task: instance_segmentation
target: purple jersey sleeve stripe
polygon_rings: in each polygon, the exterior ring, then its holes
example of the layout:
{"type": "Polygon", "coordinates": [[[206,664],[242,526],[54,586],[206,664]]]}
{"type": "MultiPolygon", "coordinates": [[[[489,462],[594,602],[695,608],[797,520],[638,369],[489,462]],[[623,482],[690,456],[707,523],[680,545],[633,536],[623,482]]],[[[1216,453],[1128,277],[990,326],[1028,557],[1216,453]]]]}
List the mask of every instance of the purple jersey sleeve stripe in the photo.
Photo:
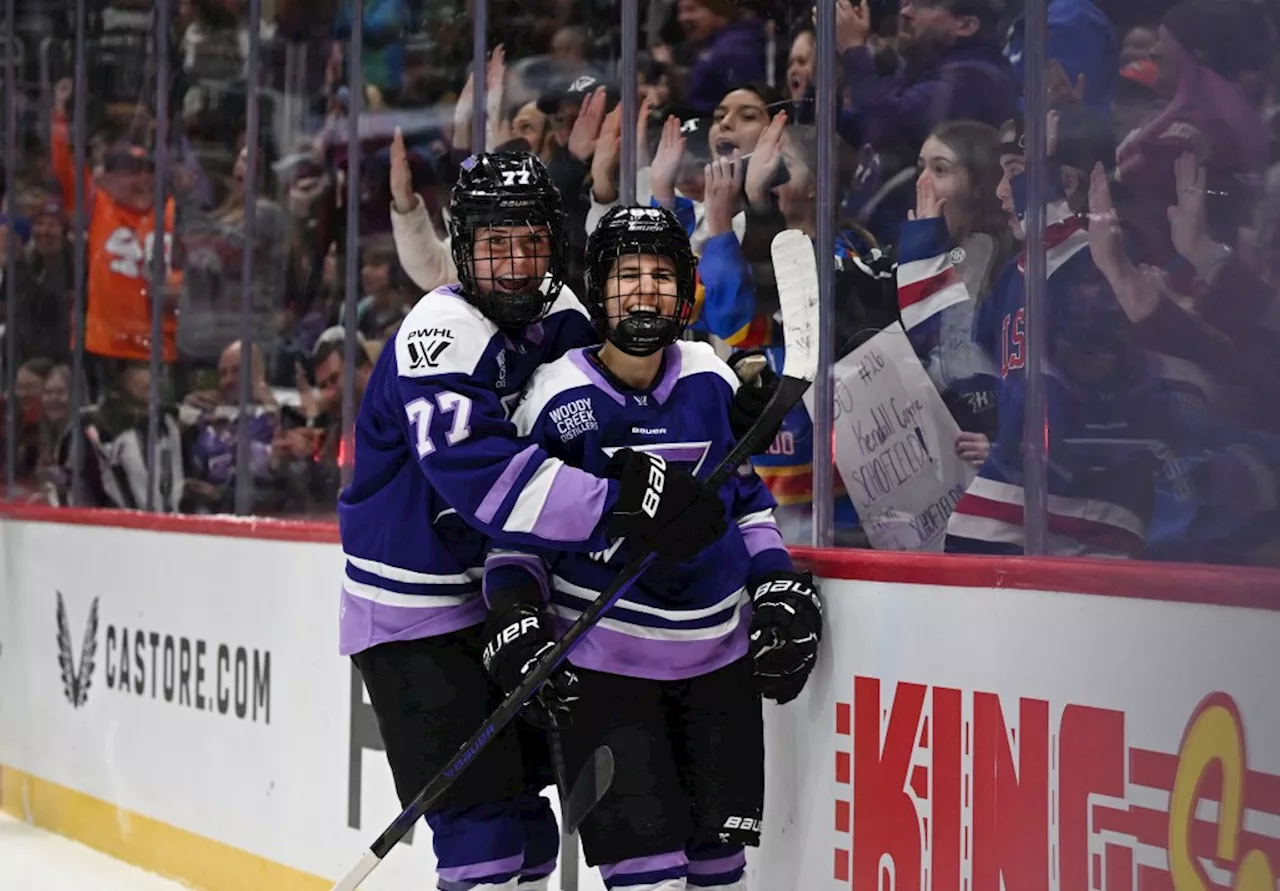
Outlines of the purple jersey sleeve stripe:
{"type": "Polygon", "coordinates": [[[483,524],[492,524],[498,510],[516,483],[525,467],[538,450],[538,445],[530,445],[514,456],[486,494],[476,512],[476,519],[483,524]]]}
{"type": "Polygon", "coordinates": [[[778,527],[772,523],[758,523],[742,529],[741,534],[749,555],[753,557],[766,550],[784,548],[784,542],[778,527]]]}
{"type": "Polygon", "coordinates": [[[539,538],[555,542],[589,540],[605,512],[609,491],[608,482],[578,469],[565,465],[560,467],[551,485],[544,503],[532,530],[533,534],[539,538]]]}

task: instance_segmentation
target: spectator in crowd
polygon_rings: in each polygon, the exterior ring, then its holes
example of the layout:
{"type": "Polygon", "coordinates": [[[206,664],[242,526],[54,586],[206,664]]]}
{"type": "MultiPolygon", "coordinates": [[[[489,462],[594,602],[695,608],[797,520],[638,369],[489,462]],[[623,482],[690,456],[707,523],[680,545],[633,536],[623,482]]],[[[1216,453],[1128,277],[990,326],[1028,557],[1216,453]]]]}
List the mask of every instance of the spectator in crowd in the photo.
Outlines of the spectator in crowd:
{"type": "MultiPolygon", "coordinates": [[[[225,87],[244,79],[246,71],[248,40],[248,25],[243,4],[237,0],[183,0],[178,7],[178,24],[181,35],[179,49],[183,69],[193,81],[206,81],[221,83],[225,87]]],[[[187,96],[189,101],[197,97],[189,90],[187,96]]],[[[199,111],[188,106],[187,113],[199,111]]]]}
{"type": "Polygon", "coordinates": [[[523,140],[529,147],[530,151],[535,154],[546,164],[550,162],[558,146],[553,134],[548,116],[539,110],[538,103],[532,101],[511,111],[509,125],[512,138],[523,140]]]}
{"type": "Polygon", "coordinates": [[[1121,43],[1118,60],[1121,68],[1137,62],[1150,60],[1155,46],[1159,38],[1158,25],[1146,24],[1133,27],[1126,32],[1121,43]]]}
{"type": "MultiPolygon", "coordinates": [[[[606,116],[612,107],[620,115],[619,92],[591,75],[579,76],[563,93],[539,100],[537,107],[546,114],[552,125],[552,142],[555,146],[546,162],[552,179],[561,193],[570,245],[567,282],[576,293],[584,293],[582,260],[587,236],[586,226],[592,203],[586,185],[598,147],[602,146],[601,136],[606,116]]],[[[640,118],[646,120],[648,113],[648,101],[642,101],[640,118]]],[[[604,140],[604,150],[614,149],[614,140],[604,140]]]]}
{"type": "Polygon", "coordinates": [[[580,70],[586,67],[589,38],[586,29],[579,25],[565,25],[557,30],[551,40],[550,53],[553,63],[563,71],[580,70]]]}
{"type": "MultiPolygon", "coordinates": [[[[117,141],[104,152],[101,169],[86,177],[88,221],[87,245],[88,267],[85,351],[102,360],[149,361],[152,345],[152,310],[155,302],[151,290],[152,262],[157,212],[162,213],[164,290],[160,300],[161,314],[162,358],[167,364],[176,361],[176,304],[183,277],[169,264],[175,205],[171,198],[162,209],[155,208],[155,161],[146,145],[117,141]]],[[[56,88],[52,142],[53,165],[65,196],[74,195],[74,161],[71,150],[67,104],[73,91],[70,81],[61,81],[56,88]]]]}
{"type": "MultiPolygon", "coordinates": [[[[115,361],[107,365],[108,383],[102,402],[84,412],[79,420],[85,443],[81,475],[85,506],[143,510],[147,506],[148,447],[148,404],[151,381],[149,363],[142,361],[115,361]]],[[[156,511],[176,514],[183,496],[185,479],[181,432],[177,420],[168,411],[161,409],[159,438],[156,444],[152,495],[156,511]]],[[[69,436],[64,438],[59,450],[59,462],[65,469],[66,478],[71,478],[71,445],[69,436]]]]}
{"type": "MultiPolygon", "coordinates": [[[[1091,245],[1095,262],[1106,277],[1135,333],[1138,343],[1158,356],[1191,364],[1215,383],[1215,410],[1257,428],[1280,432],[1273,407],[1280,398],[1280,389],[1269,369],[1280,349],[1280,333],[1266,323],[1277,303],[1272,260],[1269,256],[1259,264],[1261,275],[1227,246],[1214,241],[1207,220],[1206,172],[1188,152],[1175,164],[1178,203],[1170,208],[1171,236],[1182,260],[1196,272],[1197,286],[1185,297],[1174,294],[1166,277],[1135,265],[1122,241],[1109,187],[1095,169],[1091,197],[1091,245]]],[[[1274,250],[1277,200],[1274,183],[1260,206],[1256,228],[1268,253],[1274,250]]]]}
{"type": "Polygon", "coordinates": [[[844,80],[842,104],[837,114],[837,128],[844,141],[862,152],[848,209],[883,242],[896,243],[900,225],[912,203],[915,164],[924,141],[938,124],[952,120],[973,120],[997,127],[1018,113],[1019,86],[996,38],[998,11],[996,0],[924,0],[904,3],[899,11],[897,49],[904,61],[891,75],[881,72],[874,52],[872,10],[869,4],[852,5],[851,0],[836,0],[836,38],[844,80]]]}
{"type": "Polygon", "coordinates": [[[66,365],[57,365],[51,369],[45,380],[41,395],[41,410],[38,453],[35,465],[35,479],[43,488],[43,494],[50,503],[59,503],[58,493],[66,492],[67,480],[58,459],[58,447],[69,430],[71,371],[66,365]]]}
{"type": "Polygon", "coordinates": [[[650,120],[646,123],[648,128],[659,127],[671,113],[675,112],[675,104],[678,98],[682,98],[676,73],[666,63],[650,60],[643,68],[639,75],[638,95],[642,101],[647,101],[650,109],[650,120]]]}
{"type": "Polygon", "coordinates": [[[457,280],[457,271],[453,260],[449,237],[439,235],[427,211],[421,196],[414,191],[411,171],[402,133],[397,128],[391,149],[390,186],[392,197],[390,214],[397,257],[408,278],[425,294],[457,280]]]}
{"type": "MultiPolygon", "coordinates": [[[[213,368],[227,344],[241,334],[241,313],[244,293],[243,264],[246,231],[244,209],[248,156],[244,133],[239,134],[237,160],[227,183],[226,198],[214,212],[185,220],[182,232],[182,245],[185,258],[176,342],[183,361],[193,368],[213,368]]],[[[289,288],[300,280],[296,234],[289,215],[277,199],[271,140],[264,140],[257,161],[252,280],[250,284],[250,335],[272,357],[277,349],[276,319],[289,299],[289,288]]]]}
{"type": "MultiPolygon", "coordinates": [[[[1093,0],[1049,0],[1047,12],[1047,56],[1053,70],[1046,76],[1061,79],[1056,89],[1077,89],[1083,84],[1082,102],[1101,114],[1109,113],[1119,66],[1114,27],[1093,0]]],[[[1019,13],[1010,28],[1006,50],[1013,68],[1015,82],[1021,84],[1025,77],[1025,17],[1019,13]]],[[[1015,0],[1015,6],[1025,6],[1025,0],[1015,0]]]]}
{"type": "Polygon", "coordinates": [[[1269,370],[1280,344],[1280,334],[1267,328],[1263,315],[1275,305],[1275,294],[1240,260],[1217,249],[1207,235],[1203,190],[1205,172],[1188,153],[1178,163],[1179,205],[1170,211],[1179,252],[1203,275],[1203,313],[1189,313],[1169,291],[1164,278],[1136,268],[1126,252],[1104,171],[1094,169],[1091,186],[1090,248],[1094,261],[1109,282],[1139,344],[1147,346],[1153,372],[1175,401],[1155,452],[1163,465],[1155,480],[1155,499],[1142,554],[1145,558],[1234,563],[1266,562],[1280,539],[1280,490],[1275,473],[1262,469],[1280,467],[1280,438],[1273,408],[1280,393],[1269,370]]]}
{"type": "Polygon", "coordinates": [[[1160,98],[1153,87],[1159,76],[1157,65],[1149,59],[1140,59],[1126,64],[1121,68],[1111,108],[1113,131],[1120,143],[1139,130],[1153,115],[1161,103],[1160,98]]]}
{"type": "Polygon", "coordinates": [[[1163,19],[1152,55],[1158,72],[1153,88],[1167,103],[1158,114],[1120,145],[1118,177],[1125,191],[1118,199],[1120,213],[1128,227],[1136,262],[1161,266],[1169,265],[1177,256],[1169,232],[1167,209],[1175,203],[1174,161],[1186,152],[1193,152],[1207,170],[1207,188],[1214,199],[1208,204],[1208,226],[1219,242],[1234,246],[1238,229],[1252,215],[1252,185],[1260,178],[1269,159],[1269,136],[1260,118],[1260,109],[1247,98],[1241,82],[1246,75],[1266,69],[1270,62],[1270,28],[1260,8],[1247,0],[1188,0],[1172,8],[1163,19]]]}
{"type": "Polygon", "coordinates": [[[845,80],[846,101],[838,117],[841,135],[855,147],[867,142],[878,150],[902,148],[914,158],[934,127],[947,120],[974,120],[998,127],[1016,114],[1018,89],[1012,70],[994,37],[999,12],[993,0],[922,0],[904,3],[901,9],[898,48],[905,61],[903,69],[891,77],[880,77],[868,45],[872,32],[868,4],[853,5],[849,0],[836,0],[837,38],[845,80]]]}
{"type": "MultiPolygon", "coordinates": [[[[772,275],[762,282],[763,257],[751,260],[752,238],[767,246],[782,229],[795,229],[816,237],[817,141],[815,128],[807,125],[786,126],[786,112],[778,112],[760,134],[744,175],[740,151],[713,160],[706,169],[705,200],[709,235],[697,268],[705,293],[696,326],[731,347],[762,350],[775,370],[782,369],[785,359],[777,292],[772,275]],[[741,242],[732,228],[732,218],[743,202],[769,208],[756,218],[748,211],[748,233],[741,242]]],[[[878,330],[898,317],[890,273],[877,269],[881,255],[868,233],[853,226],[841,226],[833,258],[837,268],[833,326],[838,356],[848,351],[864,330],[878,330]]],[[[776,515],[786,537],[801,541],[810,531],[812,519],[813,423],[805,406],[798,406],[789,413],[771,450],[753,459],[753,465],[780,504],[776,515]]],[[[852,505],[838,486],[836,521],[843,537],[855,526],[852,505]]]]}
{"type": "MultiPolygon", "coordinates": [[[[672,115],[667,117],[659,132],[658,143],[649,166],[637,172],[637,202],[650,201],[675,212],[689,233],[695,256],[700,256],[710,232],[707,227],[705,200],[705,166],[711,159],[709,140],[710,122],[707,118],[689,117],[682,119],[672,115]]],[[[593,166],[593,209],[587,225],[590,230],[613,202],[603,205],[600,201],[602,183],[611,183],[617,174],[613,170],[597,172],[593,166]]],[[[734,214],[732,226],[740,238],[745,229],[745,215],[739,211],[734,214]]],[[[616,189],[610,189],[609,196],[616,198],[616,189]]]]}
{"type": "Polygon", "coordinates": [[[26,218],[6,211],[0,214],[0,309],[7,310],[9,265],[7,261],[11,246],[15,248],[13,266],[15,283],[21,284],[25,279],[26,272],[25,268],[27,245],[30,239],[30,224],[26,218]]]}
{"type": "MultiPolygon", "coordinates": [[[[900,318],[925,370],[963,431],[956,450],[980,472],[952,520],[950,550],[1022,552],[1026,265],[1015,254],[1027,197],[1020,129],[992,130],[1027,108],[1054,107],[1046,201],[1049,533],[1052,553],[1280,563],[1278,415],[1271,367],[1280,348],[1280,170],[1263,175],[1279,144],[1271,66],[1276,35],[1262,0],[1048,0],[1048,97],[1023,98],[1025,0],[829,0],[835,7],[838,78],[833,318],[837,357],[900,318]]],[[[248,35],[243,0],[183,0],[179,8],[167,208],[154,208],[153,113],[139,104],[149,22],[144,10],[124,29],[115,4],[90,79],[111,105],[89,108],[87,370],[110,391],[81,421],[93,504],[145,504],[145,369],[151,350],[151,243],[157,212],[183,224],[162,301],[165,364],[182,359],[176,392],[219,367],[219,387],[203,384],[182,405],[185,450],[167,450],[171,419],[163,419],[164,509],[182,508],[209,513],[232,508],[238,385],[243,224],[244,97],[261,89],[263,130],[286,134],[290,156],[278,163],[263,149],[254,255],[253,511],[297,513],[331,509],[342,463],[342,375],[354,374],[358,399],[384,340],[419,294],[457,279],[440,200],[461,161],[473,151],[528,147],[546,163],[565,200],[577,289],[584,239],[621,191],[622,120],[614,67],[621,32],[607,1],[491,4],[504,39],[484,65],[488,100],[484,146],[472,146],[469,17],[398,0],[365,0],[365,84],[361,155],[360,257],[344,255],[350,55],[332,36],[349,37],[351,2],[278,0],[267,25],[257,84],[245,84],[248,35]],[[344,266],[360,263],[357,368],[343,366],[344,266]],[[267,384],[300,391],[277,407],[267,384]]],[[[784,227],[816,235],[815,38],[807,8],[713,0],[667,0],[652,9],[639,72],[636,199],[672,208],[690,232],[701,267],[693,334],[721,350],[762,349],[775,369],[783,360],[770,241],[784,227]],[[784,70],[762,23],[791,40],[784,70]]],[[[70,360],[73,241],[66,237],[73,196],[68,83],[54,92],[52,144],[19,134],[24,156],[3,209],[27,242],[16,265],[20,463],[65,504],[65,405],[69,374],[47,365],[70,360]],[[52,193],[42,164],[58,174],[52,193]]],[[[813,425],[798,409],[758,467],[772,485],[789,538],[808,537],[813,425]]],[[[851,504],[837,491],[837,541],[858,541],[851,504]]]]}
{"type": "Polygon", "coordinates": [[[388,327],[398,325],[411,307],[407,293],[403,288],[397,262],[395,245],[392,239],[379,237],[368,244],[361,255],[361,281],[365,296],[357,306],[357,327],[362,337],[370,341],[385,341],[384,333],[388,327]]]}
{"type": "MultiPolygon", "coordinates": [[[[54,366],[52,361],[43,357],[29,360],[18,367],[15,374],[13,394],[16,402],[16,418],[17,426],[14,438],[16,445],[16,478],[21,481],[29,483],[36,469],[40,450],[40,423],[42,411],[42,395],[46,381],[54,366]]],[[[5,443],[9,435],[7,405],[0,405],[0,410],[4,410],[4,417],[0,422],[0,444],[5,443]]]]}
{"type": "MultiPolygon", "coordinates": [[[[750,159],[766,131],[779,133],[789,119],[779,95],[774,89],[762,84],[732,86],[716,107],[706,131],[708,160],[740,158],[750,159]]],[[[705,208],[700,207],[696,197],[699,185],[705,190],[705,173],[701,184],[697,183],[698,170],[688,168],[690,182],[682,185],[689,202],[677,201],[672,197],[676,178],[685,168],[673,160],[671,152],[694,145],[693,158],[701,154],[703,117],[693,129],[682,125],[680,136],[664,131],[654,165],[654,198],[661,204],[675,210],[690,231],[695,250],[700,256],[711,233],[706,225],[705,208]]],[[[775,197],[762,185],[766,182],[758,160],[751,168],[761,187],[744,193],[746,200],[738,203],[733,218],[734,231],[743,246],[743,255],[753,266],[757,298],[768,304],[773,282],[770,248],[772,234],[759,234],[765,227],[751,224],[752,220],[775,210],[775,197]]],[[[701,328],[695,319],[695,330],[701,328]]],[[[744,177],[743,188],[749,186],[744,177]]]]}
{"type": "MultiPolygon", "coordinates": [[[[1150,450],[1111,448],[1111,442],[1141,439],[1160,432],[1158,386],[1148,371],[1109,286],[1087,250],[1088,173],[1097,165],[1114,166],[1115,146],[1109,121],[1075,104],[1052,114],[1049,124],[1049,166],[1042,186],[1047,197],[1044,240],[1047,258],[1048,363],[1057,376],[1046,376],[1048,422],[1050,552],[1056,555],[1137,556],[1141,551],[1154,497],[1156,462],[1150,450]]],[[[1026,359],[1025,256],[1010,261],[978,309],[973,332],[997,373],[997,430],[984,463],[949,519],[946,550],[985,553],[1022,553],[1025,543],[1021,507],[1024,503],[1023,438],[1026,359]]],[[[1000,195],[1013,206],[1014,235],[1025,238],[1020,221],[1025,213],[1025,151],[1018,123],[1008,125],[1002,143],[1000,195]]]]}
{"type": "Polygon", "coordinates": [[[1013,240],[1008,217],[996,192],[1002,179],[1000,131],[975,121],[958,121],[941,124],[926,141],[921,151],[915,210],[902,230],[898,251],[898,296],[902,324],[919,358],[962,431],[956,446],[961,457],[979,465],[985,460],[990,438],[996,435],[995,367],[973,339],[974,319],[995,278],[1012,254],[1013,240]]]}
{"type": "Polygon", "coordinates": [[[786,91],[788,97],[794,102],[810,96],[813,83],[814,60],[816,48],[815,34],[812,29],[807,27],[795,33],[788,57],[786,91]]]}
{"type": "Polygon", "coordinates": [[[70,326],[74,264],[67,223],[61,207],[56,201],[46,201],[38,208],[31,221],[31,237],[17,272],[18,296],[15,312],[15,342],[19,364],[39,356],[61,363],[70,362],[71,350],[70,326]]]}
{"type": "MultiPolygon", "coordinates": [[[[184,512],[205,513],[234,512],[235,476],[239,438],[241,341],[234,341],[223,350],[218,362],[218,390],[196,391],[187,395],[179,411],[179,420],[184,428],[187,460],[186,485],[182,505],[184,512]]],[[[251,377],[249,413],[249,468],[252,475],[255,510],[269,511],[273,509],[270,477],[272,444],[278,424],[280,408],[266,381],[262,352],[256,344],[251,349],[251,377]]]]}
{"type": "MultiPolygon", "coordinates": [[[[298,455],[291,441],[277,458],[277,466],[291,492],[290,503],[298,503],[304,496],[308,503],[322,505],[325,510],[331,510],[337,499],[342,464],[350,457],[343,452],[342,433],[343,403],[343,382],[345,378],[345,329],[339,325],[325,330],[317,341],[313,353],[314,389],[305,381],[301,381],[303,414],[309,431],[319,430],[318,434],[306,433],[301,442],[311,444],[305,455],[298,455]]],[[[377,357],[376,351],[357,333],[356,363],[351,372],[355,390],[355,411],[361,401],[377,357]]]]}
{"type": "Polygon", "coordinates": [[[764,29],[761,23],[732,0],[678,0],[677,15],[688,47],[694,58],[689,70],[686,97],[687,105],[700,114],[710,114],[732,84],[765,81],[766,50],[764,29]]]}

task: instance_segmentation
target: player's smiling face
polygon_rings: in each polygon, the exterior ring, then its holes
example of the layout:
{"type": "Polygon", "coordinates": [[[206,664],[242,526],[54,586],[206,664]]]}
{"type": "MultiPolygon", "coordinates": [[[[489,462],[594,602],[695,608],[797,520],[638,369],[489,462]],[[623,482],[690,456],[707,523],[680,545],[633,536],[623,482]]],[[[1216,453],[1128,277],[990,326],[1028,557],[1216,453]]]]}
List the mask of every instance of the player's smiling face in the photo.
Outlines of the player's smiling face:
{"type": "Polygon", "coordinates": [[[537,288],[549,271],[551,262],[551,248],[549,227],[543,225],[529,226],[491,227],[477,229],[474,235],[474,275],[477,288],[484,293],[525,293],[537,288]]]}
{"type": "Polygon", "coordinates": [[[675,263],[669,258],[652,254],[626,254],[617,259],[606,283],[605,308],[611,327],[616,327],[619,320],[633,314],[673,318],[676,314],[678,298],[678,278],[675,263]]]}

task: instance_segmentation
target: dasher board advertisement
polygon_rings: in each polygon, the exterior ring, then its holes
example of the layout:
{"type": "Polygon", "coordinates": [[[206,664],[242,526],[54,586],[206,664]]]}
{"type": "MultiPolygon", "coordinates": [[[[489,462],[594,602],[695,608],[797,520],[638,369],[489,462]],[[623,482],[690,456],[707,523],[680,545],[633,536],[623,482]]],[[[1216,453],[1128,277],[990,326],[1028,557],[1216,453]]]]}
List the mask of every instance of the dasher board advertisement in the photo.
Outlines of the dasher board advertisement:
{"type": "MultiPolygon", "coordinates": [[[[338,595],[344,555],[336,544],[0,520],[0,766],[0,805],[6,812],[77,839],[144,868],[214,891],[327,891],[400,811],[376,722],[358,673],[337,651],[338,595]]],[[[420,824],[364,886],[372,890],[435,886],[430,832],[420,824]]],[[[603,888],[590,880],[584,865],[582,891],[603,888]]]]}
{"type": "Polygon", "coordinates": [[[823,587],[829,622],[818,667],[800,701],[766,711],[769,769],[758,887],[869,891],[1204,891],[1275,891],[1280,861],[1280,612],[1118,597],[956,587],[827,581],[823,587]]]}

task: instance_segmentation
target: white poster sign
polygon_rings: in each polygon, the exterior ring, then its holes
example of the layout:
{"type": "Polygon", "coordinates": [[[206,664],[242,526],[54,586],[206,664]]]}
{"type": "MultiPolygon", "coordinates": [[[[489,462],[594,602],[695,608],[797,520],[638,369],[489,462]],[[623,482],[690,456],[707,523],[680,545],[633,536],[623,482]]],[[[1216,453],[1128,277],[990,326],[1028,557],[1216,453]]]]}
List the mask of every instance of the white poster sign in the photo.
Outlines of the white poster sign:
{"type": "Polygon", "coordinates": [[[835,462],[871,545],[879,550],[942,551],[948,517],[976,472],[955,454],[955,440],[960,431],[918,359],[900,324],[894,323],[835,364],[835,462]]]}

